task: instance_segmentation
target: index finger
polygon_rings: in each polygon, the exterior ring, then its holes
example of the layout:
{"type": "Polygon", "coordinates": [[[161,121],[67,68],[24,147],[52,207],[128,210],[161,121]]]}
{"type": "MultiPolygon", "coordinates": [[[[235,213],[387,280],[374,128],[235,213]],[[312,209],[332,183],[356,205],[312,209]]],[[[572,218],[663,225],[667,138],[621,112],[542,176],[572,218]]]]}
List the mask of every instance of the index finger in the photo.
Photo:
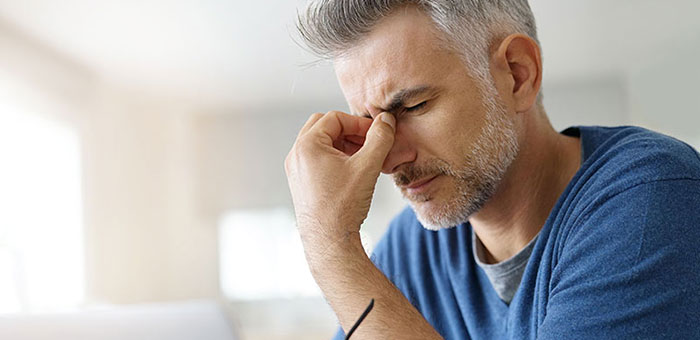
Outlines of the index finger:
{"type": "Polygon", "coordinates": [[[299,132],[297,136],[297,139],[304,134],[319,120],[324,116],[322,113],[313,113],[308,119],[302,127],[299,132]]]}
{"type": "Polygon", "coordinates": [[[338,111],[330,111],[322,117],[313,125],[309,131],[309,133],[316,133],[322,136],[327,137],[332,141],[342,136],[360,136],[364,137],[372,123],[372,119],[363,117],[359,117],[338,111]]]}

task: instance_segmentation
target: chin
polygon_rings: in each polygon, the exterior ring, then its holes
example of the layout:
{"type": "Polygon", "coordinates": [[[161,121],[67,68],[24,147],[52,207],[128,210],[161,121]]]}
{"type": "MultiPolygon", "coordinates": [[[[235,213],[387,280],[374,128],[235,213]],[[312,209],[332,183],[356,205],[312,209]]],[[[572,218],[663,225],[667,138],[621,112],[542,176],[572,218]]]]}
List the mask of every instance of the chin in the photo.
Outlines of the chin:
{"type": "Polygon", "coordinates": [[[451,222],[451,220],[443,218],[439,216],[423,213],[418,210],[414,208],[415,213],[418,220],[425,229],[433,231],[437,231],[443,229],[447,229],[455,227],[464,222],[451,222]]]}
{"type": "Polygon", "coordinates": [[[470,207],[461,205],[455,206],[454,202],[445,202],[438,199],[432,199],[418,202],[409,200],[410,205],[414,211],[418,220],[425,229],[434,231],[452,228],[468,221],[470,214],[470,207]]]}
{"type": "Polygon", "coordinates": [[[477,212],[483,207],[489,196],[478,190],[464,190],[450,193],[441,192],[429,197],[422,197],[421,199],[415,200],[405,197],[411,207],[414,211],[418,220],[426,230],[437,230],[453,228],[467,222],[471,216],[477,212]]]}

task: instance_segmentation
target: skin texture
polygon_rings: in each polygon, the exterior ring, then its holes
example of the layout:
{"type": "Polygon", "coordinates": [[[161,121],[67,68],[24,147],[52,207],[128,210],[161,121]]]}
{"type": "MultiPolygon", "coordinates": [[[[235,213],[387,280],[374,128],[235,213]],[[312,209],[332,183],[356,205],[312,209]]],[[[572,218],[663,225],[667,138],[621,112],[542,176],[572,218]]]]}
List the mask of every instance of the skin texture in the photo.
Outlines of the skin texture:
{"type": "Polygon", "coordinates": [[[347,332],[372,297],[376,300],[374,308],[352,339],[400,338],[405,339],[436,339],[441,337],[400,292],[371,262],[360,244],[359,229],[368,212],[374,187],[380,172],[392,175],[422,222],[436,222],[432,227],[446,227],[456,219],[468,219],[486,249],[489,262],[500,262],[516,254],[538,233],[559,196],[580,165],[579,140],[558,134],[551,126],[543,110],[536,102],[541,82],[542,67],[539,49],[533,40],[523,35],[510,35],[492,42],[490,68],[494,81],[495,108],[486,105],[478,83],[470,77],[459,55],[444,49],[428,17],[417,8],[409,7],[398,11],[383,20],[347,54],[335,61],[336,73],[353,115],[335,111],[312,115],[300,132],[285,164],[299,230],[311,272],[347,332]],[[418,193],[404,186],[438,175],[418,193]],[[485,190],[484,178],[495,181],[490,190],[485,190]],[[488,167],[503,168],[484,177],[488,167]],[[468,184],[459,175],[470,174],[468,184]],[[475,205],[474,196],[485,196],[475,205]],[[471,211],[463,206],[473,204],[471,211]]]}

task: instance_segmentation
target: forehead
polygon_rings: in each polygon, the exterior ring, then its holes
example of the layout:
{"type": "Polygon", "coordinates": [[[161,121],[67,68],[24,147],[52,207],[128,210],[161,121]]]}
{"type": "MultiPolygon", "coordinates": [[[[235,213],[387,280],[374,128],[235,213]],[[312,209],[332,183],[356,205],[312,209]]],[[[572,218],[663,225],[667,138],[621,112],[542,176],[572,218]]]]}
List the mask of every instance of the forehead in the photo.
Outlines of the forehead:
{"type": "Polygon", "coordinates": [[[446,49],[439,33],[428,16],[417,7],[407,7],[397,11],[380,22],[360,43],[334,62],[336,73],[345,96],[353,111],[366,111],[371,109],[367,106],[378,106],[396,91],[417,86],[432,86],[439,87],[439,83],[450,69],[454,69],[456,63],[461,64],[461,59],[454,53],[446,49]]]}

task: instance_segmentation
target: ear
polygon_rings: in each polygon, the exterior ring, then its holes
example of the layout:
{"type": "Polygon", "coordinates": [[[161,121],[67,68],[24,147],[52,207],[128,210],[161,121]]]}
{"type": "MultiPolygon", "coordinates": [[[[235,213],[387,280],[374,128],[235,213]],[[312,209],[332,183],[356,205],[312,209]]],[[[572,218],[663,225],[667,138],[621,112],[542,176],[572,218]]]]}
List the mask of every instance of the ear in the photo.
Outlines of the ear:
{"type": "Polygon", "coordinates": [[[531,109],[535,105],[541,85],[542,73],[542,66],[541,55],[539,47],[535,41],[527,35],[519,34],[513,34],[508,36],[501,42],[491,60],[492,66],[492,70],[496,72],[494,76],[497,81],[505,82],[504,89],[508,90],[512,97],[512,102],[516,112],[525,112],[531,109]]]}

